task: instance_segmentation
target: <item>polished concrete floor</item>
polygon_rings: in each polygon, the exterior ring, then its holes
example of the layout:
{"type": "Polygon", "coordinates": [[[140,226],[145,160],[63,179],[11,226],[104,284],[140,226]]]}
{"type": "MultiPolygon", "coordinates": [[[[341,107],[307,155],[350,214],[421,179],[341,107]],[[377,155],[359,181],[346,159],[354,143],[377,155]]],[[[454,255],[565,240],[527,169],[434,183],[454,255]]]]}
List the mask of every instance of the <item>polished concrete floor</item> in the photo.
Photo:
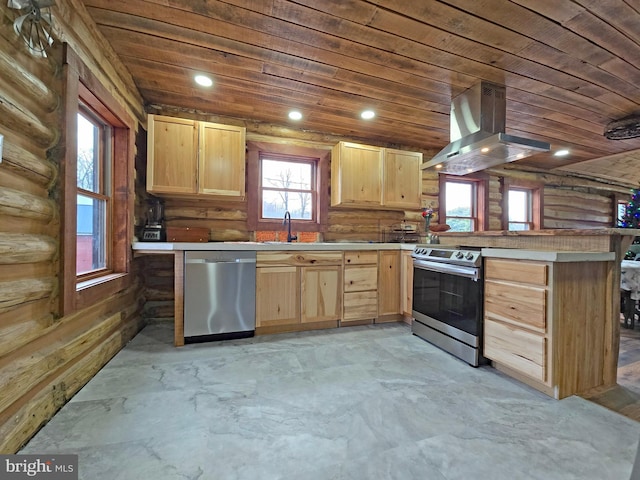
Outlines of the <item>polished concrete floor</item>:
{"type": "Polygon", "coordinates": [[[21,453],[79,453],[81,480],[186,479],[214,480],[320,479],[470,479],[629,479],[640,433],[640,423],[576,396],[558,402],[487,367],[473,368],[412,335],[405,324],[389,324],[270,336],[173,348],[171,324],[150,324],[120,352],[31,440],[21,453]]]}

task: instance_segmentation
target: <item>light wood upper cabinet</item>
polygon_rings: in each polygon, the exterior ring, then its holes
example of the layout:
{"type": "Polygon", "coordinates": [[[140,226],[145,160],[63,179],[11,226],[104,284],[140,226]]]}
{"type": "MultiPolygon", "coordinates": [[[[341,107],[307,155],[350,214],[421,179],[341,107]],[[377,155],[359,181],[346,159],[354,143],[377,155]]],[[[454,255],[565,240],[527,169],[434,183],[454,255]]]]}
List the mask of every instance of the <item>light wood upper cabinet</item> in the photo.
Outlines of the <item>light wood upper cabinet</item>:
{"type": "Polygon", "coordinates": [[[382,189],[382,174],[383,148],[344,142],[340,142],[332,149],[331,168],[331,206],[341,205],[367,207],[375,207],[380,205],[382,189]]]}
{"type": "Polygon", "coordinates": [[[218,198],[241,199],[245,197],[245,128],[149,114],[147,185],[147,190],[151,193],[162,195],[214,196],[218,198]]]}
{"type": "Polygon", "coordinates": [[[421,205],[422,174],[420,168],[422,154],[418,152],[410,152],[346,142],[340,142],[332,148],[331,171],[331,206],[389,209],[418,209],[421,205]]]}
{"type": "Polygon", "coordinates": [[[383,190],[382,205],[386,207],[413,209],[420,209],[421,203],[422,177],[420,167],[422,160],[422,153],[418,152],[412,152],[390,149],[385,149],[383,167],[383,190]]]}
{"type": "Polygon", "coordinates": [[[203,194],[236,197],[243,197],[245,193],[245,128],[204,122],[200,122],[199,129],[199,176],[198,191],[203,194]]]}
{"type": "Polygon", "coordinates": [[[196,122],[192,120],[170,117],[149,115],[148,138],[147,190],[152,193],[161,194],[195,194],[197,190],[198,134],[196,122]]]}

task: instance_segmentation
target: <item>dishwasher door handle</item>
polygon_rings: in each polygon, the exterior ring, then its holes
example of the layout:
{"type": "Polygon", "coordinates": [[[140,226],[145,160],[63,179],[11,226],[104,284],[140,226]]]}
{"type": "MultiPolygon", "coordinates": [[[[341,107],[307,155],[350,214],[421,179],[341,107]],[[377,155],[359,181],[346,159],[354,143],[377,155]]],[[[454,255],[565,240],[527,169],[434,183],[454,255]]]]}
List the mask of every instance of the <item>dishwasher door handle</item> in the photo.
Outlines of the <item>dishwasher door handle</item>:
{"type": "Polygon", "coordinates": [[[185,263],[190,264],[228,264],[247,263],[251,263],[255,264],[257,260],[251,259],[240,259],[228,260],[206,259],[190,259],[185,261],[185,263]]]}

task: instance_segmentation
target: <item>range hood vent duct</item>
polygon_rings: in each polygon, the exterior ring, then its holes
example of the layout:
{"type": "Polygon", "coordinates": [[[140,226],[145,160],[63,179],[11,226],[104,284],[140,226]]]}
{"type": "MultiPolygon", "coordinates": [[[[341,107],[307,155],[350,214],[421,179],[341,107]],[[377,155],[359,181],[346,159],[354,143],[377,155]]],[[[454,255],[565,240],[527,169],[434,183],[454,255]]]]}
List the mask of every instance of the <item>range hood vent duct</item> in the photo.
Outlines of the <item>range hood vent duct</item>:
{"type": "Polygon", "coordinates": [[[481,82],[456,97],[452,101],[450,115],[450,143],[431,160],[422,164],[422,170],[440,165],[439,172],[455,175],[464,175],[498,165],[515,161],[542,152],[549,152],[550,143],[505,134],[506,110],[506,90],[504,86],[481,82]]]}

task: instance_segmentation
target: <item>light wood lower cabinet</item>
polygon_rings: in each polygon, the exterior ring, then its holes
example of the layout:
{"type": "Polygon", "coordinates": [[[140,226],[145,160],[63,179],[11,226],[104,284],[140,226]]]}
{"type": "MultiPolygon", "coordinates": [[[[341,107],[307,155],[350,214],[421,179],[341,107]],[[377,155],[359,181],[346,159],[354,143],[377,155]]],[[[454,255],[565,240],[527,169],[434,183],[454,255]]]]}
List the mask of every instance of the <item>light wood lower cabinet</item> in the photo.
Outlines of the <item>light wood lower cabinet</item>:
{"type": "Polygon", "coordinates": [[[302,329],[301,324],[330,327],[336,327],[342,311],[342,252],[326,251],[284,251],[280,252],[257,252],[256,298],[256,332],[283,331],[302,329]]]}
{"type": "Polygon", "coordinates": [[[412,251],[401,251],[401,299],[402,313],[404,316],[406,321],[410,322],[413,317],[412,310],[413,288],[413,259],[411,256],[412,251]]]}
{"type": "Polygon", "coordinates": [[[300,272],[296,266],[270,266],[268,267],[257,267],[256,274],[256,327],[280,325],[287,325],[299,323],[300,319],[300,272]]]}
{"type": "Polygon", "coordinates": [[[301,323],[309,323],[325,321],[335,321],[340,319],[341,313],[341,291],[342,265],[338,266],[300,267],[302,280],[301,285],[301,323]]]}
{"type": "Polygon", "coordinates": [[[347,251],[344,255],[344,289],[342,323],[372,321],[378,316],[378,251],[347,251]]]}
{"type": "Polygon", "coordinates": [[[605,329],[609,293],[606,288],[610,262],[549,262],[488,258],[485,262],[484,329],[484,356],[492,360],[495,366],[518,379],[556,398],[561,398],[586,391],[604,384],[603,362],[605,329]]]}
{"type": "Polygon", "coordinates": [[[396,321],[401,320],[401,271],[400,252],[396,250],[379,250],[378,255],[378,315],[375,322],[396,321]]]}

